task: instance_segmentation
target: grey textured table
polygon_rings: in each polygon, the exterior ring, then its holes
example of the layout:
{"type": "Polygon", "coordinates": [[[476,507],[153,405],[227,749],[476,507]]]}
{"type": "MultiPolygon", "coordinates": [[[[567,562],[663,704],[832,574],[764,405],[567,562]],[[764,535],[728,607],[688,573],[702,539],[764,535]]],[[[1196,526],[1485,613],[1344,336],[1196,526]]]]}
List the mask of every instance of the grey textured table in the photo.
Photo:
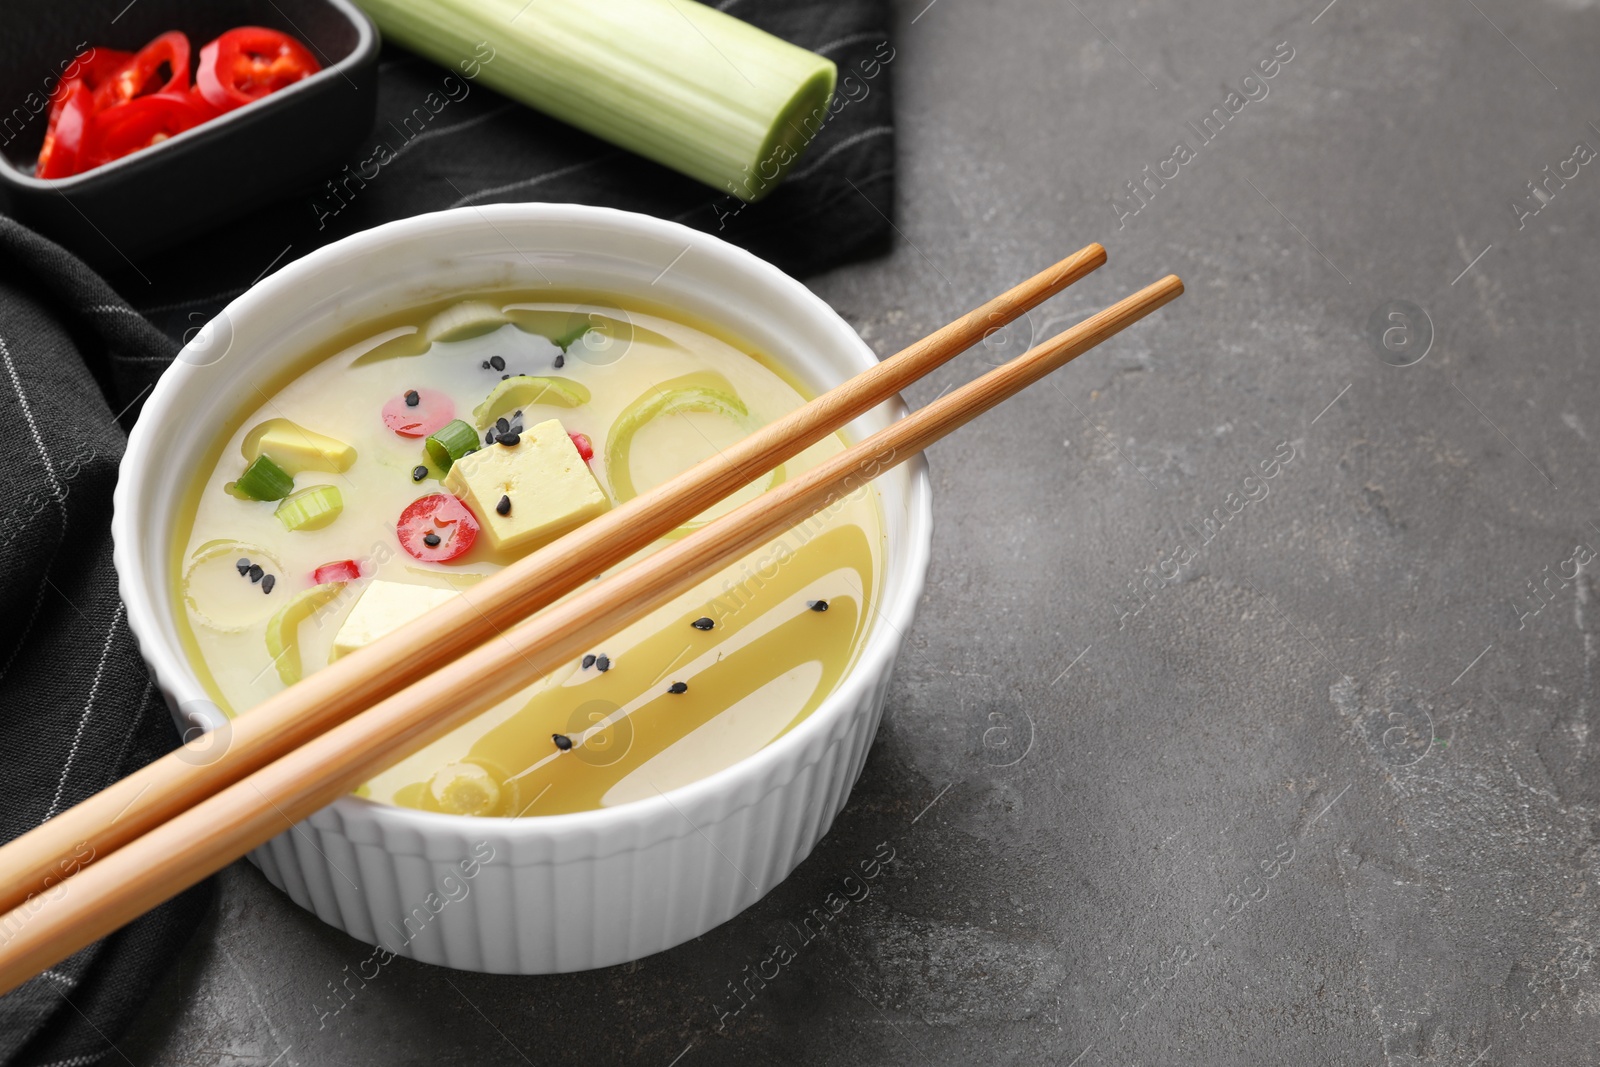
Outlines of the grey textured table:
{"type": "MultiPolygon", "coordinates": [[[[699,941],[605,972],[522,979],[451,972],[397,959],[332,1013],[334,990],[368,950],[314,920],[241,865],[222,875],[221,905],[121,1050],[132,1064],[672,1063],[1491,1064],[1595,1062],[1600,1033],[1600,886],[1596,567],[1600,414],[1591,356],[1600,334],[1600,168],[1574,145],[1600,146],[1600,6],[1592,0],[1295,1],[911,0],[896,27],[903,181],[894,254],[813,283],[884,354],[1084,243],[1102,239],[1111,264],[992,343],[991,358],[1173,270],[1189,295],[933,452],[936,528],[932,577],[876,745],[848,807],[814,855],[768,898],[699,941]],[[893,850],[879,877],[743,1007],[730,991],[864,859],[893,850]]],[[[957,363],[913,391],[918,403],[982,370],[982,356],[957,363]]]]}

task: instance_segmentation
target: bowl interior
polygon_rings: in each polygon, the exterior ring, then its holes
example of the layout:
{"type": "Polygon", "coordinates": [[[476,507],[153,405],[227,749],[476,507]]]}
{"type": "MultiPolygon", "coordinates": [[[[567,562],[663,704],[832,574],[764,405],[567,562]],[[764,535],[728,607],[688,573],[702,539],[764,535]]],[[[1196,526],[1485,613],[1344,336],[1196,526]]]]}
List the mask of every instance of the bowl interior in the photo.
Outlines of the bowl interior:
{"type": "MultiPolygon", "coordinates": [[[[208,457],[226,426],[304,354],[356,326],[460,293],[508,288],[586,290],[680,310],[695,320],[710,323],[778,362],[811,393],[818,393],[875,364],[875,356],[846,323],[803,286],[759,260],[706,234],[632,213],[567,205],[520,204],[460,209],[392,223],[335,243],[283,269],[239,298],[198,334],[162,378],[136,425],[119,479],[113,524],[120,581],[130,623],[166,697],[188,725],[221,723],[187,661],[178,633],[171,587],[172,539],[192,470],[172,457],[208,457]]],[[[889,470],[874,483],[883,512],[885,544],[880,610],[857,663],[887,659],[912,615],[927,559],[926,490],[916,465],[889,470]]],[[[888,424],[897,411],[881,406],[846,427],[846,436],[855,440],[888,424]]],[[[823,718],[839,694],[837,690],[811,717],[823,718]]]]}
{"type": "Polygon", "coordinates": [[[340,0],[232,0],[225,4],[205,4],[187,0],[115,0],[111,7],[46,0],[19,0],[9,5],[8,31],[0,35],[0,97],[10,109],[0,117],[0,165],[20,175],[30,175],[46,128],[47,110],[43,103],[74,56],[89,46],[135,52],[159,34],[178,29],[190,37],[192,66],[202,45],[228,29],[245,25],[262,26],[294,35],[305,42],[326,70],[354,53],[361,39],[359,17],[340,0]]]}

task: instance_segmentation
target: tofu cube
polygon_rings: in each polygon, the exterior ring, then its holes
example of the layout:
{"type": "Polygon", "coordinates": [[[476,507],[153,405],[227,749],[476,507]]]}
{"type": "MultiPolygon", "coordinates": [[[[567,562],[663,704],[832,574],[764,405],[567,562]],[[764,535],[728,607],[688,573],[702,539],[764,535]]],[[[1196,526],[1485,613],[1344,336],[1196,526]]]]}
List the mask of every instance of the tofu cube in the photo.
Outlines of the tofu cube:
{"type": "Polygon", "coordinates": [[[371,580],[344,621],[334,640],[330,660],[336,659],[377,640],[398,628],[420,617],[431,609],[461,594],[453,590],[391,581],[371,580]]]}
{"type": "Polygon", "coordinates": [[[527,428],[516,445],[491,444],[456,461],[444,480],[444,487],[467,503],[477,517],[494,550],[519,551],[532,548],[609,509],[610,501],[559,421],[552,419],[527,428]],[[510,502],[506,515],[499,512],[502,497],[510,502]]]}
{"type": "Polygon", "coordinates": [[[308,429],[286,418],[275,418],[257,427],[246,441],[245,454],[247,461],[264,452],[291,475],[307,471],[338,473],[348,470],[356,458],[356,450],[349,444],[308,429]]]}

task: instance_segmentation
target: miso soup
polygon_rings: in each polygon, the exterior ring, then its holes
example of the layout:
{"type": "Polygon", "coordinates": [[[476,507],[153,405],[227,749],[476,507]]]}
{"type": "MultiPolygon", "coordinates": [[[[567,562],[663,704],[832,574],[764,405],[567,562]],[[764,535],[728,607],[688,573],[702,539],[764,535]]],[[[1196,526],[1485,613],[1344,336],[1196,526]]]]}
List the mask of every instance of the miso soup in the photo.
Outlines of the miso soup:
{"type": "MultiPolygon", "coordinates": [[[[482,578],[709,456],[807,399],[774,362],[668,310],[600,301],[492,294],[416,311],[315,353],[281,380],[256,382],[255,399],[206,462],[181,514],[174,569],[181,630],[198,673],[224,712],[237,715],[301,677],[415,619],[482,578]]],[[[838,684],[865,642],[878,592],[883,533],[876,495],[869,487],[857,492],[367,782],[359,794],[397,805],[476,816],[538,816],[620,804],[694,781],[756,752],[809,715],[838,684]]],[[[845,447],[833,435],[668,536],[678,537],[845,447]]]]}

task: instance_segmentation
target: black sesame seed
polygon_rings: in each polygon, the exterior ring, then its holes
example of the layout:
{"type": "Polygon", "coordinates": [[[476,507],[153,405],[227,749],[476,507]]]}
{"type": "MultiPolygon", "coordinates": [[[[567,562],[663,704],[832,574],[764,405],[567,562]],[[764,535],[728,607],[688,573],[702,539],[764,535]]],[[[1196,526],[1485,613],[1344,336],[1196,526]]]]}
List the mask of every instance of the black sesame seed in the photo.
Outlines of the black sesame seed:
{"type": "Polygon", "coordinates": [[[823,612],[827,611],[829,606],[827,600],[807,600],[807,605],[809,609],[818,612],[823,612]]]}
{"type": "Polygon", "coordinates": [[[409,390],[404,395],[405,404],[409,407],[417,407],[420,401],[420,394],[415,390],[409,390]]]}
{"type": "Polygon", "coordinates": [[[495,371],[503,371],[506,365],[505,360],[499,355],[490,357],[489,364],[495,371]]]}
{"type": "Polygon", "coordinates": [[[508,373],[501,375],[501,380],[505,380],[509,379],[512,375],[508,373]]]}
{"type": "Polygon", "coordinates": [[[264,594],[270,594],[275,585],[276,577],[270,573],[263,576],[261,583],[261,588],[264,594]]]}
{"type": "Polygon", "coordinates": [[[565,359],[565,354],[558,354],[554,359],[554,367],[559,369],[564,367],[565,359]]]}
{"type": "Polygon", "coordinates": [[[581,664],[582,669],[587,669],[591,667],[595,664],[597,657],[593,654],[586,654],[583,658],[581,664]]]}
{"type": "Polygon", "coordinates": [[[714,629],[715,624],[714,620],[709,617],[702,617],[693,621],[690,625],[698,630],[707,631],[714,629]]]}
{"type": "Polygon", "coordinates": [[[419,482],[427,476],[428,468],[423,465],[417,465],[412,471],[413,482],[419,482]]]}
{"type": "Polygon", "coordinates": [[[257,564],[252,564],[248,569],[247,573],[249,578],[252,583],[256,583],[260,581],[264,574],[263,568],[257,564]]]}
{"type": "Polygon", "coordinates": [[[496,420],[495,426],[500,433],[505,433],[510,431],[510,423],[508,419],[501,417],[496,420]]]}
{"type": "Polygon", "coordinates": [[[565,735],[559,734],[553,734],[552,738],[558,749],[564,752],[569,750],[573,747],[573,743],[571,739],[565,735]]]}
{"type": "Polygon", "coordinates": [[[491,363],[486,360],[481,363],[481,369],[490,369],[491,363]]]}
{"type": "Polygon", "coordinates": [[[498,436],[498,432],[496,428],[492,427],[485,433],[485,445],[493,444],[496,437],[498,436]]]}
{"type": "Polygon", "coordinates": [[[609,670],[613,664],[610,659],[606,654],[601,654],[596,657],[595,665],[596,669],[603,673],[609,670]]]}
{"type": "Polygon", "coordinates": [[[252,563],[248,558],[242,557],[236,561],[236,568],[241,576],[245,576],[248,572],[252,563]]]}
{"type": "Polygon", "coordinates": [[[511,502],[508,495],[503,495],[498,502],[495,509],[497,513],[502,516],[506,516],[510,514],[511,510],[511,502]]]}
{"type": "Polygon", "coordinates": [[[688,687],[687,684],[681,681],[673,682],[669,687],[668,692],[674,694],[681,694],[687,692],[688,687]]]}
{"type": "Polygon", "coordinates": [[[513,432],[511,433],[503,433],[497,438],[497,443],[509,447],[514,447],[520,443],[520,435],[513,432]]]}
{"type": "Polygon", "coordinates": [[[435,547],[440,543],[441,539],[437,533],[430,532],[424,535],[423,542],[429,547],[435,547]]]}
{"type": "Polygon", "coordinates": [[[514,417],[519,418],[522,416],[523,412],[520,408],[514,412],[514,417]]]}

